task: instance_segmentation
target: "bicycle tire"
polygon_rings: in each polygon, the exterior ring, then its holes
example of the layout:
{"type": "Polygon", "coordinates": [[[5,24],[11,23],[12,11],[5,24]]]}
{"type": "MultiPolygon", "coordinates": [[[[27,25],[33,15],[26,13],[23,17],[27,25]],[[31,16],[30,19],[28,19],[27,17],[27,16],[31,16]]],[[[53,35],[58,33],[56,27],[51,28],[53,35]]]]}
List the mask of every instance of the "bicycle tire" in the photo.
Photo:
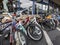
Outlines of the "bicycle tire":
{"type": "Polygon", "coordinates": [[[15,37],[16,45],[17,45],[18,42],[19,41],[19,44],[18,45],[22,45],[22,44],[20,44],[21,43],[21,41],[19,37],[20,36],[20,34],[22,34],[24,37],[25,38],[25,44],[24,45],[27,45],[27,42],[29,42],[27,41],[27,36],[23,33],[23,31],[19,30],[15,32],[14,38],[15,37]],[[19,40],[17,38],[19,38],[19,40]],[[19,34],[19,33],[21,33],[19,34]],[[17,33],[18,33],[18,34],[17,33]],[[17,35],[16,34],[17,34],[17,35]]]}
{"type": "Polygon", "coordinates": [[[28,26],[27,27],[27,31],[28,35],[31,39],[36,41],[41,40],[43,36],[43,32],[41,28],[41,27],[36,24],[31,24],[28,26]],[[38,27],[40,29],[41,33],[41,37],[39,38],[35,38],[30,34],[29,29],[30,28],[31,28],[30,25],[34,26],[33,25],[38,27]]]}

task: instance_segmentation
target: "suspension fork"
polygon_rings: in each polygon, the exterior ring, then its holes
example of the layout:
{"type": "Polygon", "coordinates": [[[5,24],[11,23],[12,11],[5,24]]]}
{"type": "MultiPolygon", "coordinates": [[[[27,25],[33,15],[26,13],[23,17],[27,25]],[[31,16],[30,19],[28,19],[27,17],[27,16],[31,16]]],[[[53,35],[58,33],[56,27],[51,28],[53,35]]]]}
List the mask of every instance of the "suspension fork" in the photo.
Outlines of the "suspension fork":
{"type": "Polygon", "coordinates": [[[16,25],[18,25],[17,28],[25,33],[26,36],[27,34],[27,32],[24,27],[21,23],[21,21],[18,21],[20,22],[16,25]]]}
{"type": "Polygon", "coordinates": [[[16,22],[12,22],[12,25],[10,29],[11,29],[10,32],[10,45],[14,45],[14,37],[15,27],[14,23],[16,22]]]}
{"type": "Polygon", "coordinates": [[[9,29],[11,29],[10,32],[10,45],[13,45],[13,36],[12,31],[12,27],[9,29]]]}
{"type": "Polygon", "coordinates": [[[54,24],[55,25],[54,19],[52,19],[52,21],[54,24]]]}
{"type": "Polygon", "coordinates": [[[15,28],[12,28],[14,26],[12,26],[10,32],[10,45],[14,45],[15,40],[14,36],[15,30],[16,32],[15,28]]]}
{"type": "Polygon", "coordinates": [[[26,36],[27,34],[27,32],[25,28],[23,27],[25,26],[19,25],[22,27],[19,27],[23,29],[22,30],[25,34],[26,36]]]}
{"type": "Polygon", "coordinates": [[[36,20],[36,17],[34,15],[34,20],[35,24],[36,24],[41,27],[41,24],[40,26],[36,20]]]}

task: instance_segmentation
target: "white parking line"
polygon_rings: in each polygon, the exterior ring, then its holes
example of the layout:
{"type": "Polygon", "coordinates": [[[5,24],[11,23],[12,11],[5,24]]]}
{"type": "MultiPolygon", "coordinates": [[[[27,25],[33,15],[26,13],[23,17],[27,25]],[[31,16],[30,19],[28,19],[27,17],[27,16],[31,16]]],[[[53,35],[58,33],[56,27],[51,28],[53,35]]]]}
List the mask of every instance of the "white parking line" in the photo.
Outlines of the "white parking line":
{"type": "Polygon", "coordinates": [[[60,31],[60,28],[59,27],[55,28],[59,31],[60,31]]]}
{"type": "Polygon", "coordinates": [[[2,36],[1,33],[0,36],[2,36]]]}
{"type": "Polygon", "coordinates": [[[44,35],[47,43],[49,45],[53,45],[53,44],[50,38],[45,30],[43,30],[44,35]]]}

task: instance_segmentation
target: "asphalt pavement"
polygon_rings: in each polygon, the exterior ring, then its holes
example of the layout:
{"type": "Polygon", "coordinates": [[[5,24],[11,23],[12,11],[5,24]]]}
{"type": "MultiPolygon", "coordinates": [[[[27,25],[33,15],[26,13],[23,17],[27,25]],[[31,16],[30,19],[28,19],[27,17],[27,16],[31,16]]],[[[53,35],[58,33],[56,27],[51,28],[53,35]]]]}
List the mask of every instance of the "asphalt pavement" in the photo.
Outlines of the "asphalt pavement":
{"type": "MultiPolygon", "coordinates": [[[[56,30],[46,31],[48,30],[43,30],[43,38],[41,40],[37,41],[35,41],[29,38],[28,41],[28,45],[60,45],[60,28],[59,26],[56,30]]],[[[4,39],[3,44],[4,45],[8,45],[9,44],[9,40],[8,39],[4,39]]],[[[0,45],[1,45],[1,40],[2,38],[0,36],[0,45]]]]}
{"type": "Polygon", "coordinates": [[[39,41],[34,41],[30,39],[28,44],[31,45],[60,45],[60,28],[58,26],[59,29],[49,31],[51,30],[48,31],[46,30],[43,31],[44,35],[42,39],[39,41]],[[45,32],[44,33],[44,31],[45,31],[45,32]]]}

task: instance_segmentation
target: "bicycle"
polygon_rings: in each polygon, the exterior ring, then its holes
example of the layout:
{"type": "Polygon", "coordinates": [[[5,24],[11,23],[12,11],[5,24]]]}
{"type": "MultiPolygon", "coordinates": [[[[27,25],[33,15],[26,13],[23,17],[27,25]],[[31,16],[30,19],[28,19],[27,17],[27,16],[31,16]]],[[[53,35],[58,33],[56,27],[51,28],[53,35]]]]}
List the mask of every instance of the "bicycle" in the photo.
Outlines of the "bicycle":
{"type": "MultiPolygon", "coordinates": [[[[2,42],[3,42],[3,40],[5,37],[6,34],[10,34],[10,44],[12,45],[13,43],[15,43],[16,40],[15,40],[15,37],[14,38],[15,31],[21,33],[22,35],[26,39],[27,38],[26,35],[20,30],[14,28],[17,22],[15,22],[13,21],[14,19],[13,18],[11,22],[9,22],[9,24],[6,25],[7,26],[0,31],[1,32],[5,31],[6,30],[6,32],[2,34],[1,38],[2,37],[2,42]],[[6,28],[10,27],[7,31],[6,28]],[[14,29],[12,30],[12,29],[14,29]],[[14,41],[15,40],[15,41],[14,41]]],[[[20,45],[28,45],[26,44],[26,40],[25,40],[25,43],[20,45]]],[[[0,25],[2,25],[7,23],[0,24],[0,25]]],[[[0,44],[3,45],[3,43],[0,44]]],[[[8,23],[8,22],[7,22],[8,23]]],[[[20,34],[19,35],[20,35],[20,34]]],[[[21,39],[20,39],[21,40],[21,39]]],[[[22,40],[23,41],[23,40],[22,40]]],[[[23,43],[23,42],[22,42],[23,43]]],[[[15,45],[15,44],[14,45],[15,45]]]]}
{"type": "Polygon", "coordinates": [[[57,26],[57,23],[56,22],[58,22],[55,20],[55,18],[52,17],[52,15],[44,15],[44,16],[40,16],[40,18],[37,18],[38,20],[40,20],[38,21],[42,28],[46,30],[48,29],[48,30],[55,30],[57,26]],[[44,18],[43,17],[44,17],[44,18]],[[40,22],[39,21],[40,21],[40,22]],[[48,28],[47,27],[48,27],[48,28]],[[47,28],[47,29],[46,29],[47,28]]]}
{"type": "Polygon", "coordinates": [[[37,40],[41,40],[43,36],[43,34],[42,30],[40,26],[36,21],[36,19],[33,15],[30,20],[30,16],[27,16],[27,18],[23,20],[23,25],[26,29],[29,37],[34,40],[37,41],[37,40]],[[31,32],[30,33],[30,31],[31,31],[31,32]]]}

